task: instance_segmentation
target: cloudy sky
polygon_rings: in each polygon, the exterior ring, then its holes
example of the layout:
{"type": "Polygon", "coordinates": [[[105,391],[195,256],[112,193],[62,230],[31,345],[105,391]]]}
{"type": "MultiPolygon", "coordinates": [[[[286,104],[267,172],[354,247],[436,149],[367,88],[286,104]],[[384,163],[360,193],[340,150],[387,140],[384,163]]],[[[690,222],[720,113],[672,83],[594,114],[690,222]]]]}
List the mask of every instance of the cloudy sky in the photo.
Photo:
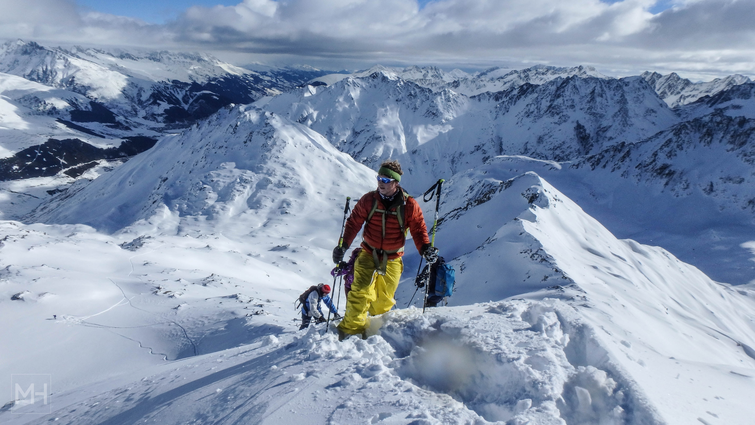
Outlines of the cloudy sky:
{"type": "Polygon", "coordinates": [[[498,65],[519,68],[540,64],[559,66],[589,65],[610,76],[636,75],[644,71],[673,72],[694,80],[707,80],[736,73],[755,76],[755,0],[319,0],[108,0],[0,0],[0,41],[20,39],[51,46],[66,45],[139,47],[192,51],[204,51],[238,65],[260,62],[275,65],[310,65],[326,69],[361,69],[377,64],[394,66],[435,65],[445,68],[479,69],[498,65]]]}

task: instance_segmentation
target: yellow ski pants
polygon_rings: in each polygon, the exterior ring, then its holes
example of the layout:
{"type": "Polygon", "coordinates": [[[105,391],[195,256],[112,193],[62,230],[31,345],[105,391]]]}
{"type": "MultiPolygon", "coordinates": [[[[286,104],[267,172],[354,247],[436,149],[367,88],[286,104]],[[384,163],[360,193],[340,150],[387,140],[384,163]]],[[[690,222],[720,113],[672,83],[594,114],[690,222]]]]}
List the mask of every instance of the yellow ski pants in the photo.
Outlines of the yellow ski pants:
{"type": "Polygon", "coordinates": [[[354,265],[354,278],[347,299],[345,313],[343,319],[337,327],[345,333],[354,335],[363,333],[369,326],[368,314],[374,316],[388,312],[396,303],[394,297],[403,269],[403,263],[400,257],[387,262],[386,275],[379,275],[376,271],[376,267],[372,255],[364,249],[358,256],[354,265]]]}

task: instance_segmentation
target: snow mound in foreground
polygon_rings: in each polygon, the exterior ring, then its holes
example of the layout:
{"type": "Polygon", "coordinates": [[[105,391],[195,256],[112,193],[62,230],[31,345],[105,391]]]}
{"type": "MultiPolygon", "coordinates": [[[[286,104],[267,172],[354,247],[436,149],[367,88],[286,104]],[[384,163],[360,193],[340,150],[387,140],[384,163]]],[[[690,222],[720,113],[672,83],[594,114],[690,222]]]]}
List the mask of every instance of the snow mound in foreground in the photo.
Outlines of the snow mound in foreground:
{"type": "Polygon", "coordinates": [[[188,423],[200,419],[205,423],[289,423],[307,416],[319,423],[483,423],[499,421],[515,424],[587,424],[662,423],[648,403],[639,399],[624,380],[603,368],[606,358],[574,310],[563,302],[553,300],[545,302],[518,300],[436,310],[424,315],[417,309],[390,312],[382,317],[381,335],[362,340],[354,338],[339,343],[333,331],[321,336],[321,328],[310,328],[309,332],[265,338],[258,343],[164,366],[162,370],[125,387],[110,389],[83,402],[76,403],[40,419],[66,424],[133,423],[140,421],[155,421],[166,424],[188,423]],[[591,357],[594,364],[580,365],[574,360],[591,357]]]}

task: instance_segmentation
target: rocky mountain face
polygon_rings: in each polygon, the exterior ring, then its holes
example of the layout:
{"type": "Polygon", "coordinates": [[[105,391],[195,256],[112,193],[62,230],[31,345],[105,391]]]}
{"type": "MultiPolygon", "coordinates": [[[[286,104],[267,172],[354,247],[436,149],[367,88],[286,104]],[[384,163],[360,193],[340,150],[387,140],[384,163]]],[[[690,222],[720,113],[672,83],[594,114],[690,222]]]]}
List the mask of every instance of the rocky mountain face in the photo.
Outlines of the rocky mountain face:
{"type": "MultiPolygon", "coordinates": [[[[638,77],[619,79],[571,76],[553,78],[542,84],[523,83],[495,93],[488,92],[469,97],[447,88],[439,90],[425,87],[387,72],[375,72],[369,76],[344,79],[330,86],[311,86],[284,94],[264,103],[264,107],[303,124],[324,135],[340,149],[366,165],[373,166],[386,156],[400,157],[423,176],[428,165],[433,173],[423,184],[442,175],[451,175],[480,164],[497,155],[523,155],[539,159],[566,161],[597,153],[610,146],[644,139],[678,122],[679,118],[657,95],[645,81],[638,77]]],[[[539,67],[530,73],[541,75],[544,71],[539,67]]],[[[549,75],[559,72],[555,68],[549,75]]]]}
{"type": "Polygon", "coordinates": [[[580,66],[568,68],[539,65],[520,70],[514,70],[498,67],[490,68],[480,72],[468,73],[458,69],[450,71],[445,71],[435,67],[421,67],[413,66],[405,68],[386,67],[378,65],[364,71],[360,71],[349,75],[345,74],[332,74],[317,78],[312,81],[330,85],[349,76],[356,78],[364,78],[376,73],[384,74],[389,78],[412,82],[420,86],[437,91],[447,89],[468,96],[472,96],[488,92],[494,93],[527,84],[541,85],[557,78],[567,78],[573,76],[584,78],[591,77],[608,79],[591,67],[580,66]]]}
{"type": "Polygon", "coordinates": [[[721,92],[727,91],[737,86],[751,82],[750,78],[739,74],[729,76],[722,79],[715,79],[709,82],[694,83],[687,79],[681,78],[678,74],[674,73],[664,75],[654,72],[645,72],[640,76],[644,79],[655,89],[659,96],[673,108],[695,102],[700,99],[707,96],[714,96],[721,92]]]}
{"type": "Polygon", "coordinates": [[[755,120],[743,117],[731,117],[718,111],[703,117],[683,122],[636,143],[622,143],[595,155],[588,156],[575,163],[574,167],[588,167],[592,170],[608,169],[624,178],[645,184],[658,184],[674,196],[682,197],[700,193],[722,200],[720,209],[740,209],[755,213],[755,182],[751,171],[755,165],[755,120]]]}

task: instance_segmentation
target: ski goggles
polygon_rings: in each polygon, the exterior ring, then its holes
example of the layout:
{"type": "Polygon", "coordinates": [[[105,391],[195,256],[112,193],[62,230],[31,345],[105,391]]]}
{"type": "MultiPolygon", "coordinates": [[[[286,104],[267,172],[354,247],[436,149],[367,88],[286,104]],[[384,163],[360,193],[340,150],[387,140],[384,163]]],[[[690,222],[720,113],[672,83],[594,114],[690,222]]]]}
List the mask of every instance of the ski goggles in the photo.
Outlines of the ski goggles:
{"type": "Polygon", "coordinates": [[[396,181],[393,179],[385,177],[377,176],[377,178],[378,182],[386,184],[396,181]]]}

